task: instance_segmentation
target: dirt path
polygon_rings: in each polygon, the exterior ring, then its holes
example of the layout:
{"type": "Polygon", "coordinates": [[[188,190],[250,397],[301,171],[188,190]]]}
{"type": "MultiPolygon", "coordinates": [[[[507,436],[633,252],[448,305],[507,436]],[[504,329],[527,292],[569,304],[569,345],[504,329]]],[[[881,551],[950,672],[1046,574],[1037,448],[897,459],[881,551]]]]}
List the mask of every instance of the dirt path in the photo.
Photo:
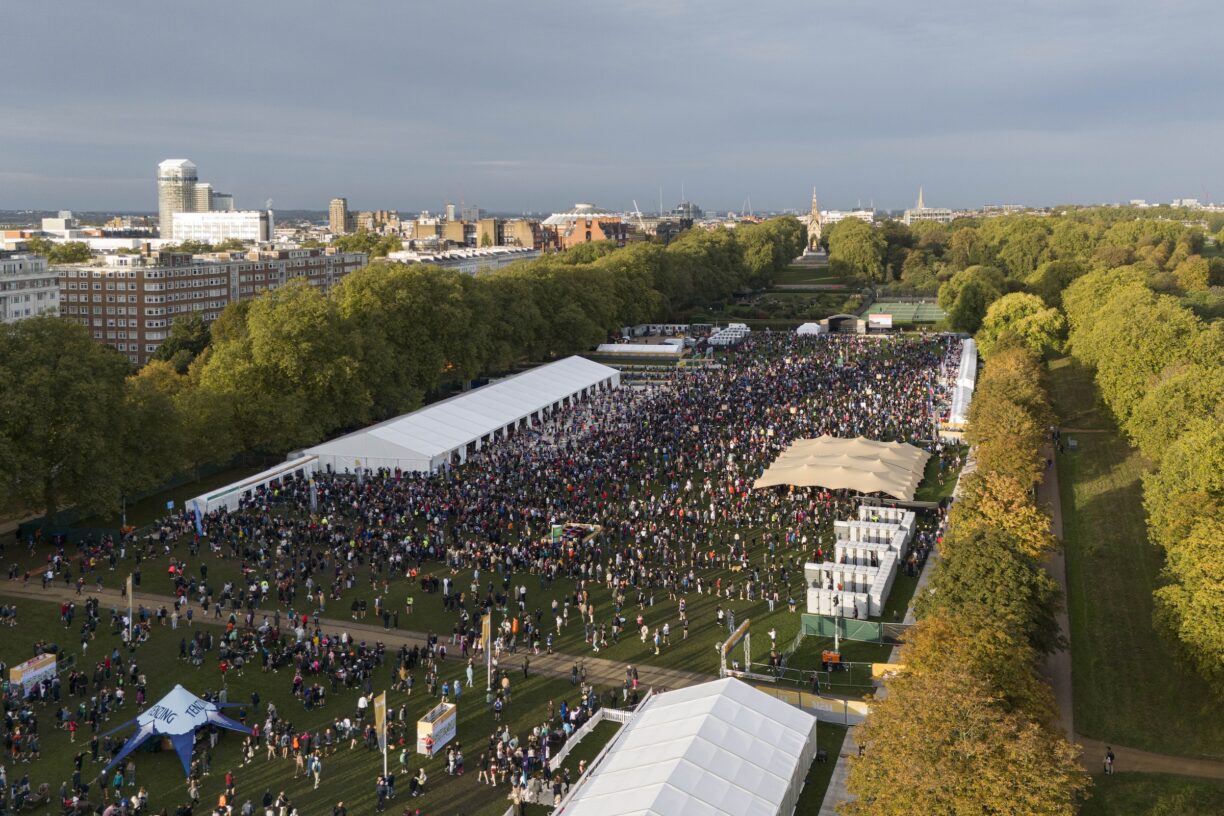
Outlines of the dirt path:
{"type": "MultiPolygon", "coordinates": [[[[523,657],[529,657],[531,671],[557,677],[569,677],[575,664],[580,663],[585,669],[589,681],[598,686],[620,687],[625,680],[626,664],[586,655],[580,656],[559,653],[534,655],[527,649],[520,649],[516,654],[502,653],[501,664],[513,673],[521,670],[523,657]]],[[[74,590],[57,584],[43,591],[40,584],[23,585],[15,581],[0,584],[0,595],[58,604],[66,600],[80,603],[88,596],[98,597],[104,607],[123,606],[127,603],[118,590],[106,589],[77,595],[74,590]]],[[[427,637],[426,633],[402,629],[384,629],[380,626],[358,621],[320,618],[320,627],[326,632],[346,632],[356,640],[377,641],[392,647],[423,645],[427,637]]],[[[640,685],[660,689],[680,688],[715,679],[715,676],[637,663],[640,685]]],[[[168,596],[136,591],[132,594],[137,605],[171,608],[174,599],[168,596]]],[[[203,614],[198,606],[192,606],[196,613],[193,623],[197,625],[223,626],[226,621],[203,614]]],[[[451,648],[448,643],[449,660],[458,660],[458,647],[451,648]]],[[[186,628],[186,621],[180,621],[180,628],[186,628]]]]}
{"type": "MultiPolygon", "coordinates": [[[[1115,770],[1119,772],[1135,772],[1158,773],[1217,779],[1224,779],[1224,762],[1154,753],[1080,736],[1075,732],[1073,717],[1072,653],[1069,648],[1047,657],[1043,665],[1043,674],[1050,680],[1059,712],[1059,726],[1067,736],[1082,747],[1081,764],[1092,773],[1102,771],[1106,750],[1111,747],[1115,755],[1115,770]]],[[[1046,507],[1051,514],[1051,531],[1061,543],[1063,536],[1062,513],[1056,459],[1052,447],[1046,446],[1042,451],[1043,457],[1054,462],[1047,470],[1037,492],[1038,503],[1046,507]]],[[[1065,556],[1061,548],[1046,562],[1046,568],[1065,594],[1067,590],[1065,556]]],[[[1069,618],[1065,604],[1056,617],[1062,634],[1070,642],[1069,618]]],[[[1063,428],[1064,432],[1084,433],[1093,431],[1075,430],[1063,428]]]]}

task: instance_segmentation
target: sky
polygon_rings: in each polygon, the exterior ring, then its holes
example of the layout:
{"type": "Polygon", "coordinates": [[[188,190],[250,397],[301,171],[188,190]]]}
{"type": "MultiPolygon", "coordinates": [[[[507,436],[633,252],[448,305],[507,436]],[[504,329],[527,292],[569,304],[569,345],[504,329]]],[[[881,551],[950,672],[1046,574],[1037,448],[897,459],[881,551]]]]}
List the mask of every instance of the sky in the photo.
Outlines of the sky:
{"type": "Polygon", "coordinates": [[[1224,139],[1224,92],[1217,53],[1224,8],[1218,0],[1066,0],[909,2],[686,0],[405,2],[401,0],[211,0],[207,2],[44,0],[7,3],[0,32],[0,209],[156,210],[155,165],[164,158],[191,158],[215,189],[232,193],[239,208],[325,209],[331,197],[346,196],[352,209],[440,210],[448,200],[505,212],[552,211],[582,200],[613,209],[655,210],[686,198],[711,211],[807,209],[814,186],[824,208],[911,206],[923,186],[927,206],[1034,205],[1224,197],[1218,150],[1224,139]]]}

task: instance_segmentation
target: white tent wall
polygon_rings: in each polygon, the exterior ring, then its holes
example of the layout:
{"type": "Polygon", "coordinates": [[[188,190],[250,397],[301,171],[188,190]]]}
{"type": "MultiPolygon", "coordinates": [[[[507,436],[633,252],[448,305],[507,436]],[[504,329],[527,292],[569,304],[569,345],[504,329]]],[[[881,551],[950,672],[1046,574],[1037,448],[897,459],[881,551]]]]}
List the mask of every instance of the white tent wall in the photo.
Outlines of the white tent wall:
{"type": "Polygon", "coordinates": [[[231,512],[237,510],[242,497],[261,487],[267,486],[293,476],[308,477],[318,471],[321,465],[317,457],[305,454],[254,475],[193,498],[187,503],[187,507],[195,510],[202,515],[222,507],[231,512]]]}
{"type": "Polygon", "coordinates": [[[319,458],[320,467],[337,472],[384,468],[423,472],[465,462],[469,454],[497,440],[505,438],[539,422],[556,411],[595,394],[620,387],[620,371],[574,355],[433,404],[419,410],[312,447],[306,452],[319,458]]]}

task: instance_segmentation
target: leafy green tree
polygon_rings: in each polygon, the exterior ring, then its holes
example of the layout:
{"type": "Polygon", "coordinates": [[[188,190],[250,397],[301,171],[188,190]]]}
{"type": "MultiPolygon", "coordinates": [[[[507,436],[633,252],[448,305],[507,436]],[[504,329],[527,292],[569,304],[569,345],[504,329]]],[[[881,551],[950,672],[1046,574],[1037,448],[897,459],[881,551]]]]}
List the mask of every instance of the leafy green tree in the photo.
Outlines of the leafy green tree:
{"type": "Polygon", "coordinates": [[[1207,289],[1212,283],[1211,265],[1207,259],[1199,255],[1191,255],[1179,263],[1174,270],[1174,275],[1179,288],[1186,291],[1191,291],[1207,289]]]}
{"type": "Polygon", "coordinates": [[[120,487],[114,476],[124,448],[124,381],[131,368],[124,356],[92,339],[82,325],[52,317],[38,317],[0,326],[0,377],[6,385],[0,391],[0,447],[0,503],[8,510],[20,512],[38,508],[50,519],[68,503],[86,512],[111,512],[119,506],[120,487]]]}
{"type": "Polygon", "coordinates": [[[417,408],[425,395],[437,387],[448,370],[469,379],[481,370],[483,360],[467,360],[467,342],[474,318],[466,303],[460,272],[421,264],[406,265],[379,261],[346,276],[334,294],[338,314],[355,340],[354,352],[360,367],[360,380],[372,395],[374,416],[383,417],[417,408]]]}
{"type": "Polygon", "coordinates": [[[953,270],[959,271],[983,262],[981,251],[981,243],[978,236],[977,230],[969,227],[962,227],[954,230],[949,239],[947,256],[949,263],[953,270]]]}
{"type": "Polygon", "coordinates": [[[93,254],[87,242],[73,241],[58,243],[45,238],[35,236],[25,240],[26,248],[31,252],[46,257],[50,264],[60,264],[81,263],[89,261],[93,254]]]}
{"type": "Polygon", "coordinates": [[[204,350],[210,344],[210,331],[200,312],[190,312],[175,317],[167,337],[154,353],[151,359],[171,362],[175,370],[180,374],[185,374],[189,366],[204,350]]]}
{"type": "Polygon", "coordinates": [[[1179,366],[1171,366],[1162,371],[1157,382],[1148,389],[1137,405],[1125,427],[1126,432],[1144,455],[1157,463],[1162,460],[1176,440],[1194,420],[1218,412],[1224,417],[1224,365],[1198,365],[1190,363],[1179,366]]]}
{"type": "Polygon", "coordinates": [[[1062,292],[1075,280],[1086,272],[1085,266],[1079,260],[1053,260],[1041,264],[1025,281],[1027,289],[1040,297],[1049,306],[1057,308],[1062,307],[1062,292]]]}
{"type": "Polygon", "coordinates": [[[994,353],[1002,336],[1008,334],[1015,336],[1027,348],[1037,354],[1042,354],[1048,350],[1057,350],[1061,345],[1061,335],[1065,327],[1064,318],[1057,309],[1046,306],[1043,300],[1035,295],[1024,293],[1012,293],[995,300],[989,307],[976,338],[983,356],[988,357],[994,353]]]}
{"type": "Polygon", "coordinates": [[[123,451],[115,463],[116,479],[124,496],[131,499],[149,494],[185,467],[187,462],[183,424],[174,399],[186,386],[185,378],[177,372],[169,362],[154,361],[147,364],[136,374],[127,378],[124,388],[124,402],[121,443],[123,451]]]}
{"type": "Polygon", "coordinates": [[[194,255],[207,253],[215,251],[216,247],[209,243],[195,240],[185,240],[175,244],[167,244],[161,246],[160,251],[165,252],[187,253],[194,255]]]}
{"type": "Polygon", "coordinates": [[[983,266],[972,266],[954,275],[939,288],[938,302],[948,315],[948,322],[953,328],[970,333],[976,333],[991,303],[1003,294],[1004,284],[1002,273],[993,267],[983,266]]]}
{"type": "Polygon", "coordinates": [[[955,549],[962,541],[972,540],[972,534],[981,530],[1001,532],[1009,536],[1019,551],[1030,558],[1041,558],[1056,548],[1057,544],[1050,531],[1050,517],[1034,503],[1031,489],[1011,476],[997,471],[975,471],[960,478],[961,498],[953,504],[949,517],[949,528],[956,530],[956,535],[947,537],[943,550],[955,549]]]}
{"type": "Polygon", "coordinates": [[[233,411],[232,424],[247,449],[280,452],[317,441],[330,431],[356,423],[368,415],[371,397],[361,378],[353,344],[334,302],[300,278],[250,302],[244,313],[237,312],[220,327],[214,323],[214,342],[200,374],[200,386],[224,396],[233,411]]]}
{"type": "Polygon", "coordinates": [[[1224,540],[1224,516],[1199,516],[1182,537],[1168,549],[1164,577],[1167,583],[1155,591],[1155,621],[1179,642],[1182,651],[1193,663],[1201,674],[1218,689],[1224,688],[1224,616],[1221,612],[1224,599],[1224,556],[1221,552],[1221,544],[1224,540]]]}
{"type": "Polygon", "coordinates": [[[847,218],[833,225],[828,234],[829,256],[830,262],[869,282],[885,283],[884,264],[886,249],[885,239],[875,227],[855,218],[847,218]]]}

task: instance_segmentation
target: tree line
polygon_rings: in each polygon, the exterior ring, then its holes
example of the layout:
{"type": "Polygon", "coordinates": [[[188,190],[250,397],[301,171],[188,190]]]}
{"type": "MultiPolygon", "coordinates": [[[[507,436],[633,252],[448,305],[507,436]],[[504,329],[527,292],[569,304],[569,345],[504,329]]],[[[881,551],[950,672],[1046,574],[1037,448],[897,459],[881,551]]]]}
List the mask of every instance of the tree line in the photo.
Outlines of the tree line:
{"type": "Polygon", "coordinates": [[[1165,562],[1160,586],[1154,592],[1156,624],[1179,644],[1181,653],[1219,690],[1224,691],[1224,536],[1224,324],[1217,320],[1206,322],[1178,299],[1152,289],[1147,272],[1133,264],[1089,272],[1064,291],[1063,302],[1069,326],[1069,345],[1072,356],[1093,369],[1101,397],[1128,438],[1156,467],[1143,479],[1150,538],[1163,550],[1165,562]]]}
{"type": "Polygon", "coordinates": [[[1049,517],[1034,502],[1032,486],[1045,464],[1037,452],[1052,416],[1039,357],[1012,337],[996,350],[981,372],[970,409],[969,442],[973,445],[977,469],[961,478],[961,495],[951,510],[928,587],[915,600],[916,623],[909,631],[900,655],[905,670],[886,682],[887,695],[876,700],[859,734],[867,752],[852,761],[848,785],[858,799],[846,807],[847,814],[928,813],[1015,813],[1067,816],[1076,812],[1091,783],[1077,761],[1077,751],[1059,731],[1052,690],[1037,669],[1042,658],[1064,646],[1054,615],[1060,601],[1058,588],[1040,561],[1057,544],[1049,531],[1049,517]]]}
{"type": "Polygon", "coordinates": [[[786,217],[734,229],[689,230],[666,245],[593,243],[474,276],[428,265],[406,265],[380,260],[348,275],[328,294],[298,280],[250,300],[229,305],[210,327],[195,315],[178,318],[155,359],[134,373],[122,354],[92,340],[84,326],[55,318],[32,319],[0,327],[0,486],[0,507],[17,511],[44,510],[48,516],[69,503],[83,512],[115,512],[122,498],[147,495],[174,475],[249,452],[278,455],[416,408],[445,386],[588,350],[622,325],[670,320],[721,304],[739,289],[765,286],[803,250],[806,234],[797,219],[786,217]]]}
{"type": "MultiPolygon", "coordinates": [[[[870,284],[923,293],[936,293],[952,329],[978,333],[993,302],[1019,292],[1037,295],[1049,307],[1060,308],[1060,293],[1075,279],[1096,268],[1133,265],[1144,271],[1153,290],[1173,295],[1200,292],[1224,283],[1224,258],[1206,256],[1207,235],[1214,233],[1217,246],[1224,241],[1224,215],[1203,216],[1186,210],[1063,207],[1056,216],[1022,215],[992,218],[960,218],[951,223],[917,222],[908,226],[893,220],[873,226],[852,218],[833,224],[824,237],[833,270],[870,284]]],[[[1039,323],[1053,319],[1046,314],[1039,323]]]]}

